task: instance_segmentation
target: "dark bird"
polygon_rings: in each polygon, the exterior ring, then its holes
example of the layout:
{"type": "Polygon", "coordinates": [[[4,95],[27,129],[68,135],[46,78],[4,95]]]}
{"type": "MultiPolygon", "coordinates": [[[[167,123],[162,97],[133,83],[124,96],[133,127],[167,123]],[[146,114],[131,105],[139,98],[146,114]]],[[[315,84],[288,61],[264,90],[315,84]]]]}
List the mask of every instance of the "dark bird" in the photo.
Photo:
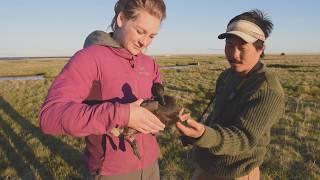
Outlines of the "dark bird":
{"type": "Polygon", "coordinates": [[[154,100],[158,101],[161,104],[159,105],[165,106],[166,104],[164,97],[164,89],[163,85],[159,83],[155,83],[155,85],[154,83],[151,89],[152,95],[154,96],[154,100]]]}
{"type": "Polygon", "coordinates": [[[166,125],[166,127],[169,127],[175,124],[179,119],[178,115],[181,108],[176,102],[175,98],[171,96],[167,95],[164,95],[164,89],[163,85],[159,83],[155,83],[152,87],[151,91],[152,89],[153,98],[142,102],[141,106],[147,109],[153,113],[158,117],[160,121],[166,125]]]}
{"type": "MultiPolygon", "coordinates": [[[[179,122],[179,112],[181,108],[176,102],[175,98],[164,93],[164,87],[161,83],[156,83],[152,86],[151,90],[153,97],[149,99],[145,100],[141,103],[141,106],[147,109],[155,115],[156,115],[161,122],[165,124],[166,127],[172,127],[178,120],[179,122]]],[[[112,130],[113,135],[118,136],[118,137],[123,139],[128,142],[131,147],[133,151],[133,152],[138,159],[141,159],[141,157],[137,147],[136,139],[134,137],[135,134],[140,133],[136,130],[128,127],[124,127],[126,128],[120,129],[116,128],[112,130]]],[[[104,102],[106,101],[99,101],[92,100],[88,101],[84,101],[84,103],[90,105],[99,104],[104,102]]]]}

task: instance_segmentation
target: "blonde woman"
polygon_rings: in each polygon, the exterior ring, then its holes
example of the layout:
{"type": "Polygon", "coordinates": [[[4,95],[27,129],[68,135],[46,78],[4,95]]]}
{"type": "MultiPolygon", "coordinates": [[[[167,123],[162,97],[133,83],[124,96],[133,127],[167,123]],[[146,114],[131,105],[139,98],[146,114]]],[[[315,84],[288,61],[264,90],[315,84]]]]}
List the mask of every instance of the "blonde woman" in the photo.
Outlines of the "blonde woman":
{"type": "Polygon", "coordinates": [[[115,5],[115,15],[111,24],[113,32],[109,33],[101,31],[95,31],[88,36],[84,44],[85,48],[79,51],[73,56],[53,82],[39,115],[41,128],[44,133],[53,135],[64,134],[86,138],[85,158],[88,169],[95,179],[126,179],[130,180],[147,179],[160,179],[158,163],[159,148],[154,134],[164,129],[164,124],[150,112],[140,106],[141,100],[152,97],[151,88],[154,83],[161,82],[159,69],[154,60],[141,52],[148,47],[157,34],[161,23],[166,18],[166,8],[163,0],[118,0],[115,5]],[[137,158],[129,144],[111,131],[115,128],[122,128],[129,127],[141,132],[135,136],[141,159],[137,158]],[[96,101],[100,102],[87,105],[96,101]]]}

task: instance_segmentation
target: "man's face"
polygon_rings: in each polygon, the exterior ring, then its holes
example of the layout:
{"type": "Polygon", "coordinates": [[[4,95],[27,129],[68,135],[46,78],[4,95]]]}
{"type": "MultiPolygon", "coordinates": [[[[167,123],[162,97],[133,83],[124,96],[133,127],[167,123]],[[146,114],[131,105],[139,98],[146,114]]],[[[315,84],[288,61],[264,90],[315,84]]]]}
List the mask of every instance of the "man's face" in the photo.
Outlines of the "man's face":
{"type": "Polygon", "coordinates": [[[156,17],[155,17],[144,11],[140,10],[138,13],[137,18],[133,19],[128,19],[130,20],[124,18],[123,14],[120,14],[117,20],[119,28],[120,34],[120,44],[130,52],[131,54],[136,55],[142,51],[143,49],[147,48],[155,36],[156,36],[160,26],[161,20],[156,17]]]}
{"type": "Polygon", "coordinates": [[[239,73],[242,74],[247,74],[254,66],[258,61],[263,50],[264,49],[258,49],[258,50],[254,47],[253,43],[247,43],[240,38],[236,36],[230,36],[226,38],[225,50],[225,54],[228,61],[231,67],[234,71],[239,73]]]}

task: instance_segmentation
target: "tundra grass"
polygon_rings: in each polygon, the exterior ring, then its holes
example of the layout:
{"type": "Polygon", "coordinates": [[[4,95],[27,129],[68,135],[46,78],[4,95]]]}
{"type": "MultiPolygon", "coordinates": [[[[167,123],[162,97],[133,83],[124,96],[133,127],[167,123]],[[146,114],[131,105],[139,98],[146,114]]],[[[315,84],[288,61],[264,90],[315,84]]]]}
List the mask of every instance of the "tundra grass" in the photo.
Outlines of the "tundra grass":
{"type": "MultiPolygon", "coordinates": [[[[0,81],[0,179],[88,179],[90,175],[86,173],[82,155],[85,145],[83,138],[74,138],[70,136],[54,136],[44,135],[39,128],[37,116],[40,108],[54,77],[59,73],[67,60],[51,61],[46,60],[32,61],[27,60],[23,61],[0,61],[0,76],[14,76],[44,74],[46,80],[34,81],[0,81]]],[[[278,74],[286,94],[286,114],[272,129],[272,139],[264,162],[261,168],[263,179],[320,179],[320,95],[320,82],[319,78],[320,56],[285,55],[287,56],[266,56],[264,60],[268,67],[278,74]]],[[[215,81],[222,70],[228,67],[226,60],[220,56],[167,56],[163,57],[156,57],[158,64],[162,66],[200,62],[198,66],[182,69],[173,69],[161,70],[167,93],[176,97],[178,102],[191,112],[194,118],[198,118],[210,99],[215,89],[215,81]]],[[[162,154],[159,162],[162,179],[189,179],[194,168],[190,155],[191,147],[183,147],[177,137],[170,129],[157,136],[162,154]]]]}

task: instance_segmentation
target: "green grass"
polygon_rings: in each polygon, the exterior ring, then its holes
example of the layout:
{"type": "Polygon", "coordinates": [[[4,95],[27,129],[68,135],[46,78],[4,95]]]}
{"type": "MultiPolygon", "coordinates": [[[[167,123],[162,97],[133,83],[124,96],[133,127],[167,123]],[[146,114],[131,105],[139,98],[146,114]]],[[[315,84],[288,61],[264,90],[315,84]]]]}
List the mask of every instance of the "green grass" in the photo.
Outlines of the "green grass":
{"type": "MultiPolygon", "coordinates": [[[[85,171],[82,155],[85,144],[83,139],[66,136],[50,136],[42,134],[39,128],[37,116],[48,89],[53,79],[60,71],[67,60],[52,61],[44,60],[32,61],[26,60],[24,61],[0,61],[0,76],[11,76],[45,74],[46,79],[41,81],[0,81],[0,179],[79,179],[88,178],[88,174],[84,173],[85,171]]],[[[261,168],[263,179],[320,179],[320,110],[320,82],[319,78],[320,56],[266,56],[264,62],[278,74],[286,94],[286,115],[272,128],[272,138],[265,161],[261,168]]],[[[159,65],[187,64],[196,61],[200,61],[200,66],[184,69],[176,69],[162,70],[163,77],[166,88],[166,92],[177,97],[178,102],[191,112],[194,118],[198,118],[208,102],[215,88],[215,81],[219,73],[229,66],[221,56],[174,56],[170,57],[156,57],[159,65]]],[[[160,161],[160,169],[163,179],[189,179],[192,173],[193,167],[190,158],[190,148],[183,148],[177,137],[169,129],[162,134],[158,136],[162,154],[160,161]]]]}
{"type": "Polygon", "coordinates": [[[3,76],[18,76],[39,75],[43,75],[46,77],[53,77],[60,71],[67,61],[67,59],[65,58],[60,58],[56,60],[51,60],[43,58],[39,59],[31,60],[25,59],[27,60],[11,61],[0,61],[0,77],[3,76]]]}

